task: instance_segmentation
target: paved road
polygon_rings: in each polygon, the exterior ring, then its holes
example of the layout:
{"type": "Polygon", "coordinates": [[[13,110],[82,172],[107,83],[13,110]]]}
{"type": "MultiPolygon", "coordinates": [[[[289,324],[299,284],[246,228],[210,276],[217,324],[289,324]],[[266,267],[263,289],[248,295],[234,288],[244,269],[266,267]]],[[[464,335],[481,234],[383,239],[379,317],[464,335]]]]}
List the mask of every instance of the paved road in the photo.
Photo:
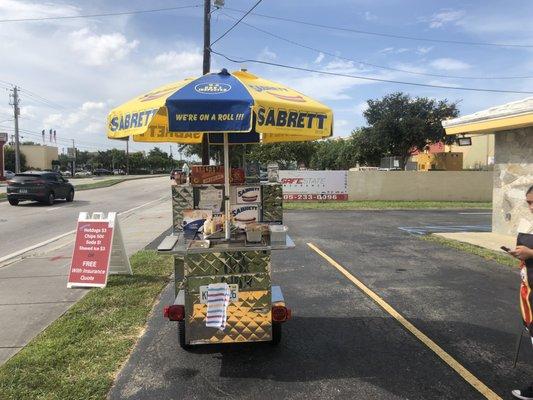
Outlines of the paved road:
{"type": "Polygon", "coordinates": [[[275,254],[273,262],[273,280],[282,285],[286,299],[292,308],[294,318],[284,326],[284,337],[279,347],[261,345],[202,346],[186,353],[178,347],[176,326],[163,320],[161,313],[162,304],[170,304],[172,295],[170,288],[166,290],[150,321],[146,332],[123,370],[110,394],[110,399],[216,399],[223,398],[262,399],[266,398],[303,399],[483,399],[479,393],[416,338],[409,333],[306,244],[310,241],[344,266],[499,395],[508,399],[510,389],[529,381],[533,373],[528,361],[532,355],[530,347],[525,344],[518,369],[511,368],[515,340],[520,326],[517,301],[518,271],[423,240],[397,228],[402,226],[451,225],[490,225],[490,214],[461,214],[455,211],[368,211],[363,212],[291,212],[286,214],[286,222],[297,245],[295,250],[275,254]]]}
{"type": "Polygon", "coordinates": [[[170,196],[170,185],[168,177],[153,178],[129,181],[105,188],[76,192],[74,202],[68,203],[62,200],[57,200],[53,207],[33,202],[24,202],[16,207],[11,206],[6,202],[0,203],[0,230],[2,238],[0,242],[0,257],[4,256],[74,229],[79,212],[110,211],[121,212],[160,198],[164,196],[170,196]]]}
{"type": "MultiPolygon", "coordinates": [[[[153,175],[108,175],[104,176],[94,176],[86,178],[68,178],[71,184],[72,184],[76,187],[77,185],[95,183],[103,181],[115,180],[124,179],[138,179],[141,177],[153,177],[153,175]]],[[[6,181],[0,181],[0,193],[7,193],[7,186],[6,181]]]]}

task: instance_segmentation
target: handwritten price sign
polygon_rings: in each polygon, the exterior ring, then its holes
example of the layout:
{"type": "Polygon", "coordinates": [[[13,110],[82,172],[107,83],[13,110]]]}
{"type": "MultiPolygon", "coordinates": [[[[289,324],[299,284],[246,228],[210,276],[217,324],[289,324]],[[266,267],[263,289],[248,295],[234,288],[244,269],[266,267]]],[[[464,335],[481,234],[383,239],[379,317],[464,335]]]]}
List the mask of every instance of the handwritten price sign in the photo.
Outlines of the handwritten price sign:
{"type": "Polygon", "coordinates": [[[105,287],[107,282],[109,264],[113,239],[113,230],[108,221],[78,221],[74,251],[71,264],[67,287],[79,286],[96,287],[105,287]]]}

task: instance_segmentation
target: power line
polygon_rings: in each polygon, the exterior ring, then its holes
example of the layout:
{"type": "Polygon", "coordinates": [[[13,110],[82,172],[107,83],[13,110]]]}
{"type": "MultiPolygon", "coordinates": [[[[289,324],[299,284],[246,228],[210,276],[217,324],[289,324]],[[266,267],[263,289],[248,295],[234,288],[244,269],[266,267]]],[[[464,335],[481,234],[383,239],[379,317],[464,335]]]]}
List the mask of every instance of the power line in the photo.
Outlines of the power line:
{"type": "Polygon", "coordinates": [[[171,11],[190,8],[196,8],[201,6],[199,5],[187,5],[185,6],[172,7],[155,9],[139,10],[128,11],[118,12],[114,12],[93,14],[77,15],[66,16],[44,17],[29,18],[9,19],[1,19],[0,23],[18,22],[39,21],[53,20],[76,19],[87,18],[102,17],[115,16],[128,15],[149,13],[153,13],[167,11],[171,11]]]}
{"type": "Polygon", "coordinates": [[[249,14],[260,4],[262,0],[258,0],[254,6],[252,7],[238,20],[228,29],[221,35],[210,44],[210,46],[214,45],[216,43],[232,31],[245,17],[249,14]]]}
{"type": "MultiPolygon", "coordinates": [[[[25,93],[31,98],[35,101],[52,108],[63,109],[65,109],[65,107],[55,102],[37,94],[27,89],[26,89],[19,87],[19,91],[25,93]]],[[[7,88],[11,88],[15,86],[15,84],[7,81],[1,80],[0,81],[0,86],[3,86],[7,88]]]]}
{"type": "Polygon", "coordinates": [[[301,71],[315,73],[332,76],[336,76],[357,79],[381,82],[423,87],[428,87],[432,88],[482,92],[503,93],[526,94],[533,94],[533,91],[504,90],[498,89],[475,88],[467,87],[462,87],[443,85],[438,85],[392,80],[362,76],[311,69],[311,68],[300,67],[277,63],[252,59],[237,60],[221,53],[215,51],[211,48],[211,52],[222,57],[231,62],[239,64],[246,63],[254,63],[301,71]]]}
{"type": "MultiPolygon", "coordinates": [[[[408,40],[441,43],[466,45],[483,46],[502,47],[525,48],[533,48],[533,45],[525,44],[498,43],[451,40],[427,38],[421,37],[402,35],[392,34],[380,32],[362,30],[328,25],[309,22],[300,20],[257,13],[251,13],[252,15],[275,20],[279,20],[298,24],[320,28],[360,34],[377,36],[408,40]]],[[[246,11],[227,7],[224,8],[227,10],[242,13],[246,11]]]]}
{"type": "Polygon", "coordinates": [[[46,98],[26,89],[22,88],[21,91],[27,94],[29,97],[34,99],[34,100],[39,102],[52,108],[63,109],[65,109],[65,107],[46,98]]]}
{"type": "MultiPolygon", "coordinates": [[[[468,76],[459,76],[427,73],[419,72],[384,66],[363,61],[357,60],[342,56],[326,50],[320,49],[286,38],[245,22],[240,22],[245,26],[296,46],[334,57],[340,59],[376,68],[417,75],[443,78],[458,79],[487,80],[502,80],[525,79],[533,79],[533,76],[510,76],[490,77],[468,76]]],[[[221,12],[221,14],[234,20],[236,20],[236,18],[225,13],[221,12]]]]}

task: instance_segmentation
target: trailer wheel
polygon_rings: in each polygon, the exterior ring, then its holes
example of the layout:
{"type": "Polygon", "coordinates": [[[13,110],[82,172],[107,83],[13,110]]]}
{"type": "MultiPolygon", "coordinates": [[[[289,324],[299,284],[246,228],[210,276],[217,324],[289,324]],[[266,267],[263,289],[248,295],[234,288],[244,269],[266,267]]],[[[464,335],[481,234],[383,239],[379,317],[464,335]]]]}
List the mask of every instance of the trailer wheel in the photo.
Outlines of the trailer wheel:
{"type": "Polygon", "coordinates": [[[271,344],[273,345],[277,345],[280,343],[282,335],[282,324],[278,323],[273,323],[272,326],[272,337],[271,344]]]}
{"type": "Polygon", "coordinates": [[[178,330],[179,344],[182,349],[186,350],[190,349],[190,344],[189,346],[186,342],[185,335],[185,321],[178,321],[178,330]]]}

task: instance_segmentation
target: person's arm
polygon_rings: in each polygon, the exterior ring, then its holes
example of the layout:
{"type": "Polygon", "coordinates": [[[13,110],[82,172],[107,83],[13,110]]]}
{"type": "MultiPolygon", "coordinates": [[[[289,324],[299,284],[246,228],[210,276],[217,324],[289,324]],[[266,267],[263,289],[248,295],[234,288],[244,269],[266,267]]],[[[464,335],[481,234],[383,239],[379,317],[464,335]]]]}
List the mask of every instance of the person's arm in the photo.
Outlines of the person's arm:
{"type": "Polygon", "coordinates": [[[515,257],[521,260],[533,259],[533,249],[530,248],[526,246],[525,246],[520,245],[515,248],[516,249],[509,252],[509,253],[515,257]]]}

